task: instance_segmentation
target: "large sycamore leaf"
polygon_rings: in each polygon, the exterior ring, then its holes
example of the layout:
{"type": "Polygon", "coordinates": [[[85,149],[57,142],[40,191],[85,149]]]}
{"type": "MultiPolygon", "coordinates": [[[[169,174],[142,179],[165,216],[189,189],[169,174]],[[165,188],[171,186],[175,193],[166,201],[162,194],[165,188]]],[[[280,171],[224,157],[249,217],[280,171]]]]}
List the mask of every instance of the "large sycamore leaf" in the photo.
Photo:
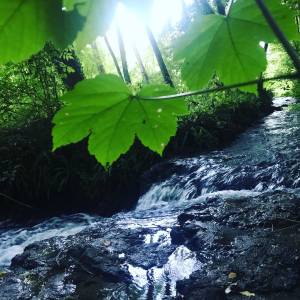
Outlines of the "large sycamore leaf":
{"type": "Polygon", "coordinates": [[[147,86],[142,89],[139,94],[134,96],[129,89],[120,78],[114,75],[101,75],[93,79],[89,79],[81,82],[76,86],[74,90],[64,95],[62,99],[66,105],[56,115],[53,120],[55,125],[53,129],[53,147],[56,149],[64,145],[77,142],[89,136],[89,150],[103,166],[110,165],[131,147],[136,137],[146,146],[161,155],[171,136],[175,135],[177,126],[177,116],[189,113],[184,100],[176,99],[171,101],[163,100],[149,100],[141,99],[153,96],[167,95],[173,93],[173,89],[167,86],[153,85],[147,86]]]}
{"type": "MultiPolygon", "coordinates": [[[[245,22],[250,23],[252,28],[251,31],[252,33],[255,29],[256,34],[255,37],[257,36],[261,41],[267,42],[271,42],[278,41],[272,30],[263,16],[260,10],[256,5],[255,1],[249,0],[238,0],[232,7],[230,14],[230,17],[237,20],[241,19],[245,22]]],[[[297,11],[291,9],[286,5],[280,4],[284,1],[278,0],[265,0],[265,1],[272,15],[276,20],[276,22],[283,31],[287,38],[291,40],[299,40],[300,36],[296,22],[297,11]]]]}
{"type": "Polygon", "coordinates": [[[80,25],[80,19],[76,12],[70,13],[63,12],[62,7],[62,0],[49,0],[45,1],[39,0],[1,0],[0,5],[0,63],[5,63],[9,61],[18,62],[23,60],[42,49],[47,41],[51,41],[57,46],[62,48],[68,45],[75,37],[77,28],[74,24],[80,25]],[[74,19],[78,17],[75,23],[74,19]]]}
{"type": "MultiPolygon", "coordinates": [[[[191,28],[183,38],[179,41],[175,50],[175,54],[176,58],[184,61],[182,69],[182,77],[190,88],[195,89],[204,87],[215,73],[218,75],[221,81],[225,84],[229,84],[248,81],[257,78],[265,70],[267,62],[265,52],[259,45],[259,41],[273,42],[276,38],[266,22],[254,0],[237,0],[232,6],[231,10],[227,16],[215,15],[202,16],[192,24],[191,28]]],[[[265,0],[272,14],[289,39],[295,39],[298,35],[293,12],[286,7],[280,4],[280,0],[265,0]]],[[[255,91],[255,87],[248,87],[247,90],[251,91],[255,91]]]]}

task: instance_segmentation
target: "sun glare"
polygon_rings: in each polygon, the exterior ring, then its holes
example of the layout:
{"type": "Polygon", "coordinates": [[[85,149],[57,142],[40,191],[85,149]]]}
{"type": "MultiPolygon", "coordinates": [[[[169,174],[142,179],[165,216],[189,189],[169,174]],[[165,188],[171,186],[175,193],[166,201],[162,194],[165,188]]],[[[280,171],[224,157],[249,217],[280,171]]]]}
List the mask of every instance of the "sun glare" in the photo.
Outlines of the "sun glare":
{"type": "MultiPolygon", "coordinates": [[[[122,34],[125,43],[129,68],[133,68],[136,64],[136,59],[134,54],[133,47],[137,47],[142,56],[149,47],[149,43],[145,29],[145,22],[121,3],[119,3],[115,17],[107,34],[113,48],[118,52],[118,44],[116,32],[116,29],[119,28],[122,34]]],[[[180,21],[182,17],[182,0],[154,0],[152,8],[149,12],[148,19],[148,25],[157,37],[162,33],[166,25],[170,24],[174,25],[180,21]]],[[[192,4],[193,0],[184,0],[187,5],[192,4]]]]}

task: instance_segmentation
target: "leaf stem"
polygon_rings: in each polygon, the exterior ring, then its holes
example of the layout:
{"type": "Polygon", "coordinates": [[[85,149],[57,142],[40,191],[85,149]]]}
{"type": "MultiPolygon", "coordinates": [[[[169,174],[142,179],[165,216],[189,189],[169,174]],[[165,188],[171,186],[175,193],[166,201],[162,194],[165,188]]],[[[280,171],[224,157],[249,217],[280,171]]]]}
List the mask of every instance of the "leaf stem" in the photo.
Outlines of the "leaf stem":
{"type": "Polygon", "coordinates": [[[264,2],[264,0],[256,0],[256,4],[257,4],[269,25],[278,39],[283,46],[285,50],[290,57],[298,73],[300,74],[300,59],[297,53],[284,34],[271,14],[264,2]]]}
{"type": "Polygon", "coordinates": [[[258,84],[262,82],[266,82],[280,80],[296,80],[300,78],[300,73],[296,72],[294,73],[288,74],[284,74],[269,78],[262,78],[249,81],[241,83],[232,84],[230,85],[217,87],[208,89],[192,91],[190,92],[182,93],[171,95],[156,97],[139,97],[139,99],[146,100],[173,100],[179,98],[183,98],[197,95],[206,94],[214,92],[220,92],[228,90],[235,88],[244,87],[246,86],[258,84]]]}

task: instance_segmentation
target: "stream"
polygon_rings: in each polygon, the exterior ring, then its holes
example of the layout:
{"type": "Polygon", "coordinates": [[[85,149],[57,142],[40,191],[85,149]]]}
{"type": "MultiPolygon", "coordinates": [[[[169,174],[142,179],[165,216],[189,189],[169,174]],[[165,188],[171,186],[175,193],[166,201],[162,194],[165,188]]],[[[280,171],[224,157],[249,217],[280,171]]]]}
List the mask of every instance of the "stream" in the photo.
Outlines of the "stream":
{"type": "Polygon", "coordinates": [[[290,98],[278,98],[273,101],[276,110],[246,131],[231,145],[221,151],[216,151],[196,157],[168,161],[155,166],[144,175],[144,194],[140,197],[134,210],[107,218],[84,214],[57,217],[45,220],[38,224],[20,226],[6,222],[0,223],[0,299],[146,299],[217,299],[248,299],[246,292],[254,299],[300,299],[300,112],[292,112],[285,107],[295,100],[290,98]]]}

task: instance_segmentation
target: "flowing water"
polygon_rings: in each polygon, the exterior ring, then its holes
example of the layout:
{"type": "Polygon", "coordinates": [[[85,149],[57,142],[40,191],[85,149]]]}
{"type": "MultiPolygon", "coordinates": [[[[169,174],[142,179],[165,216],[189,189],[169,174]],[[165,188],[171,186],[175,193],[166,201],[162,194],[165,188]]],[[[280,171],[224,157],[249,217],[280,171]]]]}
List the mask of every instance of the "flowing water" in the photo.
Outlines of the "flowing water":
{"type": "MultiPolygon", "coordinates": [[[[121,228],[151,228],[150,233],[145,234],[144,239],[145,245],[155,242],[165,246],[171,243],[170,228],[175,223],[179,212],[193,203],[197,203],[208,197],[235,198],[257,195],[265,191],[286,190],[300,195],[300,112],[292,112],[284,108],[275,111],[243,134],[228,148],[197,157],[177,160],[158,166],[162,171],[164,180],[153,183],[145,194],[140,198],[134,211],[127,213],[121,213],[109,219],[83,214],[53,218],[32,226],[21,227],[4,224],[0,224],[0,268],[9,267],[12,258],[23,251],[25,247],[34,242],[44,240],[56,236],[67,236],[74,235],[86,228],[99,223],[113,223],[121,228]]],[[[146,285],[148,293],[150,284],[156,299],[162,299],[167,291],[161,287],[168,273],[168,295],[174,295],[176,281],[187,278],[196,270],[201,268],[201,264],[190,250],[184,246],[180,246],[169,256],[167,264],[161,267],[154,267],[149,270],[129,264],[127,266],[135,284],[146,293],[146,285]]],[[[294,101],[289,98],[279,98],[274,101],[274,106],[281,107],[294,101]]]]}

